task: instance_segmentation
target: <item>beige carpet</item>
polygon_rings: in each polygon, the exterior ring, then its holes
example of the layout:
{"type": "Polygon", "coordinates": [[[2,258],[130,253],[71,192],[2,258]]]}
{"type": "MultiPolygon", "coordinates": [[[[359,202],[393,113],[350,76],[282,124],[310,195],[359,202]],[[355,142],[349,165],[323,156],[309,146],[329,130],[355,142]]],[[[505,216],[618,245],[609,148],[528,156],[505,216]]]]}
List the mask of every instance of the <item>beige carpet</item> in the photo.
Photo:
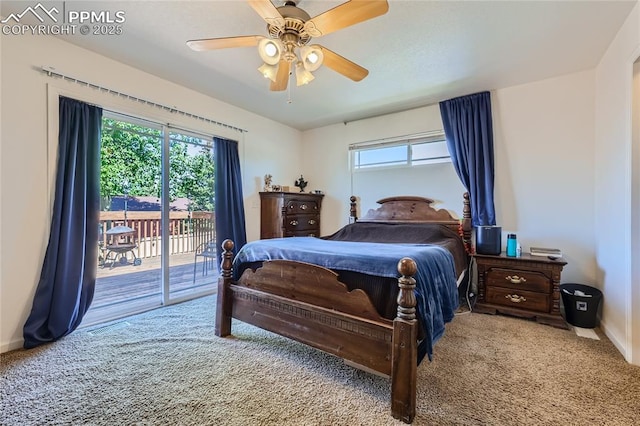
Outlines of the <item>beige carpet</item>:
{"type": "MultiPolygon", "coordinates": [[[[234,338],[217,339],[213,334],[214,296],[128,318],[125,322],[94,332],[80,330],[54,344],[29,351],[21,350],[2,355],[0,373],[0,425],[401,425],[389,415],[390,381],[347,367],[338,359],[234,320],[234,338]]],[[[436,346],[434,362],[424,361],[419,367],[417,425],[640,425],[640,368],[628,365],[605,337],[600,341],[577,337],[575,333],[518,319],[472,313],[456,317],[436,346]]]]}

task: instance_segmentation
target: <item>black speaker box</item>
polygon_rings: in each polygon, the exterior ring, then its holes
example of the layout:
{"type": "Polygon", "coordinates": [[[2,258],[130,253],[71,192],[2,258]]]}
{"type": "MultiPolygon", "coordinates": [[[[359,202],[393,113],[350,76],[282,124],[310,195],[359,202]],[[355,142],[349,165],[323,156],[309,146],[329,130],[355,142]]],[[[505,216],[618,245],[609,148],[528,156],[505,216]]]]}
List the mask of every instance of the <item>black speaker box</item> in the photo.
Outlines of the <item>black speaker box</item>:
{"type": "Polygon", "coordinates": [[[476,253],[490,255],[500,255],[502,246],[501,241],[502,228],[498,226],[478,226],[476,229],[476,253]]]}

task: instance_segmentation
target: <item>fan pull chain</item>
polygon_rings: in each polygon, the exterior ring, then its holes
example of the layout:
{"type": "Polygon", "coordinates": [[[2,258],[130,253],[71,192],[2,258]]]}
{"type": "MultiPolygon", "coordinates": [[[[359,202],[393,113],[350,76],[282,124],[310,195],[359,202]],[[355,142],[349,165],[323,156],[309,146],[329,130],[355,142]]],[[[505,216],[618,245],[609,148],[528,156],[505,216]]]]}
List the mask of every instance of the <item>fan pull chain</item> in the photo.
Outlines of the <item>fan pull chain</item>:
{"type": "Polygon", "coordinates": [[[292,79],[293,72],[290,71],[289,74],[289,83],[287,86],[287,95],[288,93],[287,103],[290,104],[292,103],[291,92],[291,88],[293,84],[293,77],[292,79]]]}

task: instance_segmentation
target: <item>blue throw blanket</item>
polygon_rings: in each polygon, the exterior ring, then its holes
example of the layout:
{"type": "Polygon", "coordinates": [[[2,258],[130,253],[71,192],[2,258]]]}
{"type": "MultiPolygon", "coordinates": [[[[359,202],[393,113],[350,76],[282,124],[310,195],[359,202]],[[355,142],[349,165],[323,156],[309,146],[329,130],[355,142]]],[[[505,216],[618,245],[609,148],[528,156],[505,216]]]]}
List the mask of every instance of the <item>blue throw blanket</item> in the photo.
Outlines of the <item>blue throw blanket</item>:
{"type": "Polygon", "coordinates": [[[397,264],[402,257],[411,257],[417,263],[416,283],[417,315],[427,335],[421,345],[431,360],[434,343],[443,335],[446,323],[452,320],[459,303],[453,257],[447,250],[439,246],[424,244],[391,244],[325,240],[311,237],[296,237],[254,241],[245,245],[237,255],[234,261],[234,271],[238,271],[240,263],[282,259],[300,261],[314,264],[334,270],[344,270],[385,277],[398,277],[397,264]]]}

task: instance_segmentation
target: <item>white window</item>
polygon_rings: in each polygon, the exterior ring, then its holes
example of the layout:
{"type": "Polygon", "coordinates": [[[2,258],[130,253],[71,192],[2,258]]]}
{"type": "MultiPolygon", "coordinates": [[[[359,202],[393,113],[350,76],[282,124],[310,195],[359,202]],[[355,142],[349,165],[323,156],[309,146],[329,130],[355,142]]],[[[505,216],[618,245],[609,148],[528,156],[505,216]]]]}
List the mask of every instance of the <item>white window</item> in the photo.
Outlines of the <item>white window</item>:
{"type": "Polygon", "coordinates": [[[351,155],[351,165],[353,170],[358,170],[385,167],[412,166],[440,163],[451,162],[444,134],[440,131],[418,135],[352,144],[349,148],[351,155]]]}

